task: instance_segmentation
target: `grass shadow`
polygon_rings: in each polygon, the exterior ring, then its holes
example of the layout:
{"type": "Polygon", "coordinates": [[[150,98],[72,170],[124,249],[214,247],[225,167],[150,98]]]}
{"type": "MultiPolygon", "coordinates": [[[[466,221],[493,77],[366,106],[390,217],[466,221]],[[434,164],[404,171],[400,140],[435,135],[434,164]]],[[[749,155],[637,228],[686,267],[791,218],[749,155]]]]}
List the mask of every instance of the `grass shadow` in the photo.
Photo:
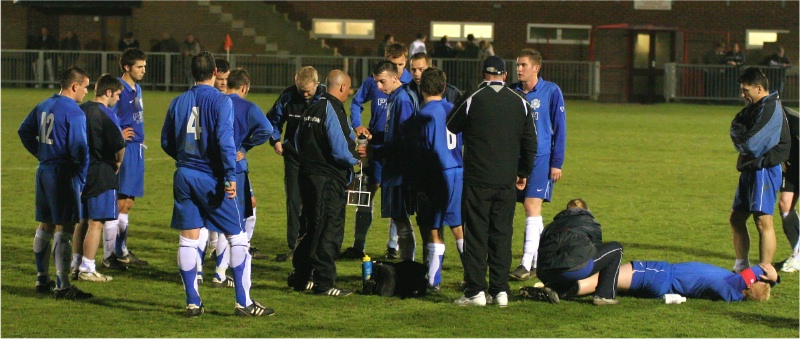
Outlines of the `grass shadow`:
{"type": "Polygon", "coordinates": [[[733,257],[731,249],[731,253],[714,251],[699,247],[681,246],[658,244],[652,244],[625,242],[623,245],[625,249],[639,249],[648,250],[669,251],[682,253],[694,256],[709,257],[726,260],[732,260],[733,257]]]}
{"type": "Polygon", "coordinates": [[[721,313],[730,317],[738,322],[756,325],[761,325],[772,328],[776,328],[797,329],[800,324],[800,320],[793,318],[774,316],[766,314],[758,314],[733,311],[721,313]]]}

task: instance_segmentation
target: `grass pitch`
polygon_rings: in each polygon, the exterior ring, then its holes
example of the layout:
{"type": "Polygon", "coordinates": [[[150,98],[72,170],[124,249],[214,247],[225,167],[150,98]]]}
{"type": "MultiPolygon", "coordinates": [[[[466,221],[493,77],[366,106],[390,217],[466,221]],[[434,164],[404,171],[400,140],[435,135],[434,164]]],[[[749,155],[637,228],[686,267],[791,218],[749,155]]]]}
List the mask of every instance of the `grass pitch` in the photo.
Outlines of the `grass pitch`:
{"type": "MultiPolygon", "coordinates": [[[[76,283],[96,297],[84,302],[59,301],[34,295],[35,270],[31,245],[35,230],[33,190],[36,160],[24,150],[15,132],[26,114],[53,91],[42,90],[2,89],[2,232],[1,335],[9,337],[574,337],[798,337],[798,274],[782,274],[783,282],[774,289],[771,301],[730,303],[693,299],[681,305],[665,305],[661,299],[639,299],[622,296],[619,306],[594,307],[589,298],[553,305],[516,298],[518,288],[534,282],[513,282],[509,308],[463,308],[452,305],[463,272],[448,233],[442,295],[412,300],[355,295],[344,298],[327,298],[293,292],[285,285],[292,263],[254,259],[252,297],[277,311],[273,318],[245,319],[233,317],[233,290],[210,288],[208,281],[200,290],[208,313],[196,319],[183,318],[184,294],[176,265],[177,232],[169,228],[172,205],[172,175],[175,163],[160,149],[160,132],[167,105],[178,93],[144,91],[146,134],[146,190],[130,213],[129,247],[151,265],[122,273],[104,270],[115,278],[111,283],[76,283]]],[[[563,179],[554,187],[554,201],[543,208],[546,223],[572,198],[584,197],[604,229],[604,239],[620,241],[624,246],[624,260],[702,261],[725,267],[733,266],[733,251],[727,219],[738,177],[735,167],[736,155],[728,136],[729,122],[740,107],[675,104],[644,105],[603,103],[568,100],[568,143],[563,179]]],[[[271,257],[286,251],[282,160],[265,144],[248,153],[254,188],[258,199],[258,220],[252,244],[271,257]]],[[[388,234],[386,220],[376,218],[367,240],[368,255],[382,255],[388,234]]],[[[338,286],[355,289],[360,288],[360,262],[340,260],[338,286]]],[[[514,266],[521,255],[524,214],[519,204],[515,221],[514,266]]],[[[779,220],[775,222],[778,245],[775,261],[782,260],[791,253],[779,220]]],[[[277,96],[254,93],[248,98],[268,111],[277,96]]],[[[344,248],[351,245],[354,208],[348,207],[344,248]]],[[[751,223],[751,261],[757,261],[757,233],[751,223]]],[[[213,272],[212,263],[206,263],[206,276],[213,272]]],[[[418,231],[417,259],[422,257],[418,231]]]]}

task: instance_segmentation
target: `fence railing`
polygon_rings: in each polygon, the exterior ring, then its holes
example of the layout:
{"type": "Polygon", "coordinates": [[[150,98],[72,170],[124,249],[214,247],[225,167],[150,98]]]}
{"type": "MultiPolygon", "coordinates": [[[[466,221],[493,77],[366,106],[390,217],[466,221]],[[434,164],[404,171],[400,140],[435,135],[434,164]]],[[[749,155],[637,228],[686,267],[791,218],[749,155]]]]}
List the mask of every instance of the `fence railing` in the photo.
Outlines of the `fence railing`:
{"type": "MultiPolygon", "coordinates": [[[[679,64],[666,64],[665,75],[664,97],[669,101],[696,101],[719,102],[733,102],[741,100],[741,91],[737,79],[743,70],[750,66],[703,65],[679,64]]],[[[781,97],[782,101],[796,103],[800,94],[800,88],[798,84],[798,66],[782,67],[759,66],[767,77],[770,85],[770,90],[777,90],[781,97]]]]}
{"type": "MultiPolygon", "coordinates": [[[[2,65],[1,80],[3,85],[32,86],[40,87],[57,85],[57,72],[73,64],[86,70],[94,78],[103,73],[119,74],[118,60],[120,51],[78,51],[2,50],[2,65]]],[[[230,54],[231,67],[243,67],[250,73],[252,80],[252,89],[258,91],[279,91],[294,82],[294,74],[301,66],[314,65],[322,78],[332,69],[341,69],[351,75],[354,88],[358,87],[365,78],[371,75],[372,67],[383,58],[377,57],[291,56],[240,54],[230,54]]],[[[599,63],[563,61],[547,61],[542,67],[540,73],[542,77],[559,85],[566,97],[596,99],[599,92],[599,63]]],[[[183,90],[193,83],[189,71],[189,59],[177,53],[153,53],[147,53],[147,64],[146,75],[140,84],[146,88],[164,90],[183,90]]],[[[464,91],[474,89],[481,81],[481,60],[449,59],[434,59],[433,64],[447,73],[449,83],[464,91]]],[[[514,61],[506,61],[509,82],[517,81],[514,61]]]]}

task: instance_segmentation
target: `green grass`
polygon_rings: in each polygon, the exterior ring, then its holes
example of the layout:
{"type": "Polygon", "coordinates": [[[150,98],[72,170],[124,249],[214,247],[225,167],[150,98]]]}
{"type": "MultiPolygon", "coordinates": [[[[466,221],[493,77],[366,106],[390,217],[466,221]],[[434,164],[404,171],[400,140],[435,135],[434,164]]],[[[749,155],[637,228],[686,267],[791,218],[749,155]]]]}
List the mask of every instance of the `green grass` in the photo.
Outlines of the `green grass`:
{"type": "MultiPolygon", "coordinates": [[[[621,306],[594,308],[588,298],[555,305],[516,299],[516,290],[533,282],[511,282],[512,298],[509,308],[460,308],[453,305],[462,272],[449,236],[442,295],[413,300],[354,295],[346,298],[324,298],[289,291],[285,282],[292,263],[254,260],[252,297],[277,311],[268,319],[242,319],[233,317],[233,290],[210,289],[208,283],[200,288],[208,314],[192,320],[182,317],[184,294],[176,266],[177,232],[169,228],[172,207],[171,188],[173,161],[160,150],[160,131],[168,102],[178,93],[144,92],[147,145],[145,197],[138,199],[130,215],[130,247],[151,266],[122,273],[111,272],[115,279],[109,284],[77,283],[96,297],[86,302],[59,301],[34,295],[35,271],[31,246],[35,228],[33,191],[36,160],[23,149],[15,131],[30,108],[53,92],[41,90],[3,89],[2,94],[2,326],[3,337],[488,337],[798,337],[798,274],[784,274],[769,303],[728,303],[694,299],[680,305],[664,305],[662,300],[621,297],[621,306]]],[[[734,254],[727,219],[738,176],[735,167],[736,155],[728,136],[729,123],[739,107],[674,104],[644,105],[600,103],[570,100],[568,104],[568,145],[562,181],[556,184],[553,203],[544,206],[544,217],[547,222],[573,197],[585,198],[604,229],[604,239],[620,241],[625,247],[624,260],[702,261],[730,268],[734,254]]],[[[258,198],[258,221],[252,244],[272,256],[286,251],[282,161],[267,145],[249,152],[253,184],[258,198]]],[[[376,219],[368,238],[368,254],[383,254],[388,233],[386,220],[376,219]]],[[[356,261],[338,261],[340,287],[360,288],[360,264],[356,261]]],[[[524,221],[522,208],[518,205],[513,244],[515,265],[521,255],[524,221]]],[[[782,260],[791,252],[777,222],[778,248],[775,259],[782,260]]],[[[276,95],[252,94],[250,98],[266,110],[272,105],[276,95]]],[[[353,207],[348,207],[344,248],[352,244],[353,207]]],[[[751,225],[753,241],[750,256],[757,259],[757,235],[751,225]]]]}

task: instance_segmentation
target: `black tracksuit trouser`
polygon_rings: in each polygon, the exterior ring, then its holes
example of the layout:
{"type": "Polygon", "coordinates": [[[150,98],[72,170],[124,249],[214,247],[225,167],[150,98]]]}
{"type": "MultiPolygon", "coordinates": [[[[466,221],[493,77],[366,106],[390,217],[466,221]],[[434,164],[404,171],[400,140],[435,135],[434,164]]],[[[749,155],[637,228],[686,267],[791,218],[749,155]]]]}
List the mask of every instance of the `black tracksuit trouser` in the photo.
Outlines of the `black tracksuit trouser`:
{"type": "Polygon", "coordinates": [[[283,156],[285,168],[284,180],[286,201],[287,229],[287,244],[290,249],[294,250],[300,230],[300,223],[299,218],[301,211],[302,202],[299,185],[299,165],[297,152],[292,149],[290,150],[285,150],[283,156]]]}
{"type": "Polygon", "coordinates": [[[335,260],[339,254],[344,234],[346,198],[345,186],[339,181],[324,175],[308,175],[300,174],[300,187],[303,205],[300,217],[301,227],[301,235],[293,256],[293,264],[296,277],[307,277],[312,276],[315,291],[324,291],[334,286],[336,275],[335,260]]]}
{"type": "Polygon", "coordinates": [[[553,270],[541,269],[537,270],[537,275],[541,281],[554,290],[569,297],[577,291],[574,291],[576,281],[587,278],[599,272],[597,286],[595,292],[595,296],[612,299],[616,298],[619,269],[623,252],[623,247],[619,242],[614,241],[602,243],[597,247],[597,253],[593,258],[589,259],[593,265],[591,271],[578,277],[572,272],[566,272],[562,270],[553,270]]]}
{"type": "Polygon", "coordinates": [[[508,284],[508,268],[511,262],[511,249],[513,230],[513,219],[515,210],[516,194],[514,187],[502,188],[492,188],[482,187],[465,183],[462,196],[462,216],[464,223],[464,264],[466,288],[463,295],[470,297],[488,289],[488,293],[493,296],[502,291],[508,292],[510,288],[508,284]],[[489,269],[489,284],[486,283],[486,275],[487,265],[489,269]]]}

